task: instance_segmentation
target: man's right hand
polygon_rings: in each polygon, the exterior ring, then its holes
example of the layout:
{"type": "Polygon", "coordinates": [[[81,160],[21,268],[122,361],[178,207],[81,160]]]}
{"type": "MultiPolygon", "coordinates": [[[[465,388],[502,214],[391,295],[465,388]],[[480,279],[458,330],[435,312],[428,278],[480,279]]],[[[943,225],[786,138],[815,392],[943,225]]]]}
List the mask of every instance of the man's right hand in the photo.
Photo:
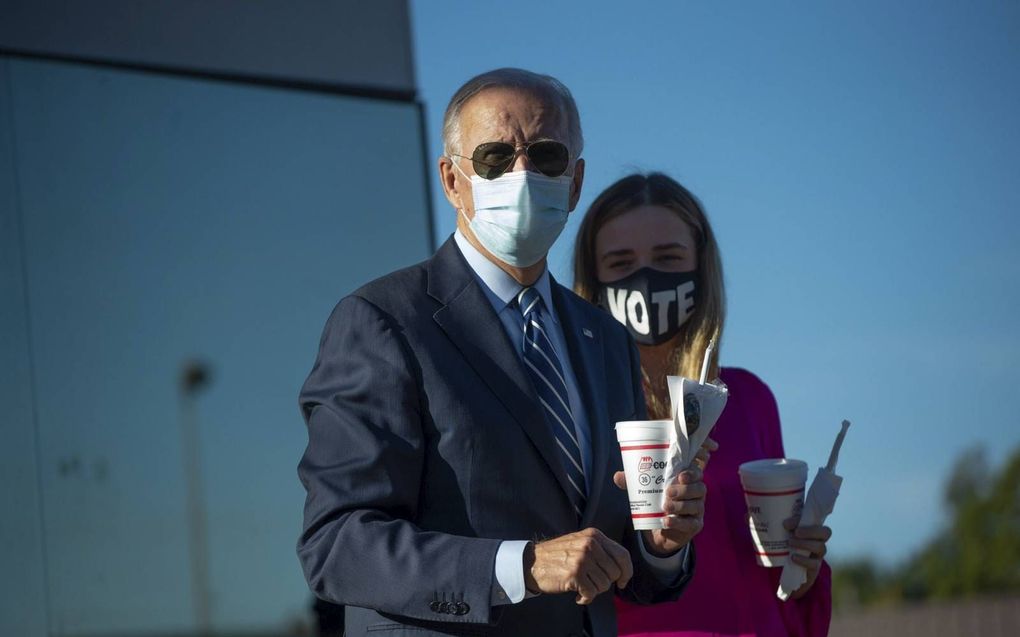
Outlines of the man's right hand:
{"type": "Polygon", "coordinates": [[[580,531],[537,543],[525,553],[524,571],[526,587],[529,592],[553,593],[576,592],[578,604],[589,604],[600,594],[610,589],[614,583],[620,588],[625,588],[634,573],[629,552],[594,528],[588,528],[580,531]]]}

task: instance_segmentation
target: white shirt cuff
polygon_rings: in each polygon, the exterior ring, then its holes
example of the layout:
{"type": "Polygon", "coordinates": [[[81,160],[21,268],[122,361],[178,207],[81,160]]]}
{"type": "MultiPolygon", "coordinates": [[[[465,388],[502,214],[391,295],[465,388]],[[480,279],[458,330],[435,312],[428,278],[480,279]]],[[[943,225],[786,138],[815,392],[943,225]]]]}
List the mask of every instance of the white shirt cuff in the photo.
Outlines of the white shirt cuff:
{"type": "Polygon", "coordinates": [[[668,585],[674,583],[686,568],[690,542],[673,555],[665,557],[660,557],[652,554],[647,550],[643,536],[639,530],[638,545],[643,558],[652,572],[663,584],[668,585]]]}
{"type": "Polygon", "coordinates": [[[495,578],[492,589],[491,600],[492,605],[516,604],[525,599],[527,593],[523,571],[524,565],[524,553],[529,541],[503,541],[497,551],[494,570],[495,578]]]}

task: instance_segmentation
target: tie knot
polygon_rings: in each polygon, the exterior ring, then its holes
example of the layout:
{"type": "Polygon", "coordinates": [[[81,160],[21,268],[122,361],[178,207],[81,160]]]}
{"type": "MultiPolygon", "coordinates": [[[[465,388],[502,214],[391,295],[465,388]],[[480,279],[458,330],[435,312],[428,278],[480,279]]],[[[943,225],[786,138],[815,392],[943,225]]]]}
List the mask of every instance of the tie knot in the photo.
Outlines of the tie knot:
{"type": "Polygon", "coordinates": [[[526,287],[517,295],[517,301],[521,312],[524,317],[528,317],[530,313],[537,309],[541,300],[539,292],[534,287],[526,287]]]}

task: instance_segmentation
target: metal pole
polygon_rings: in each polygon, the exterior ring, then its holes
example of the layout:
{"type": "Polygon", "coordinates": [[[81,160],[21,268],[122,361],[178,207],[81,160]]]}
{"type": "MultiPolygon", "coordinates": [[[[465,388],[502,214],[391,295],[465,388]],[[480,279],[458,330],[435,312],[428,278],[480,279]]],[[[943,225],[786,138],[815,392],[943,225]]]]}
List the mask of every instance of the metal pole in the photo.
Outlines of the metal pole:
{"type": "Polygon", "coordinates": [[[191,591],[196,624],[199,635],[211,635],[211,593],[210,589],[207,529],[197,412],[197,395],[209,383],[209,370],[204,364],[192,361],[184,365],[180,381],[182,453],[186,486],[186,504],[189,532],[189,547],[191,571],[191,591]]]}

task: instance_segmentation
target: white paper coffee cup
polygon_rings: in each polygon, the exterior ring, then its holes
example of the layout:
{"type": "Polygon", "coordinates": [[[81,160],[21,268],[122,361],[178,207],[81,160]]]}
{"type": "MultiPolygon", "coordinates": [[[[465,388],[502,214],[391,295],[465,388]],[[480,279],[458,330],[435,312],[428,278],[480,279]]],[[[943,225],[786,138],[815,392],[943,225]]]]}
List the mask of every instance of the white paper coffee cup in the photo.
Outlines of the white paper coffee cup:
{"type": "Polygon", "coordinates": [[[616,423],[616,431],[621,450],[633,525],[636,530],[658,529],[663,528],[666,516],[662,506],[666,469],[668,465],[671,440],[672,420],[650,420],[646,421],[624,421],[616,423]]]}
{"type": "Polygon", "coordinates": [[[800,514],[803,507],[805,486],[807,477],[807,465],[803,461],[791,459],[764,459],[740,464],[739,473],[747,505],[751,534],[758,564],[769,568],[786,565],[790,551],[788,542],[790,534],[783,525],[784,520],[800,514]]]}

